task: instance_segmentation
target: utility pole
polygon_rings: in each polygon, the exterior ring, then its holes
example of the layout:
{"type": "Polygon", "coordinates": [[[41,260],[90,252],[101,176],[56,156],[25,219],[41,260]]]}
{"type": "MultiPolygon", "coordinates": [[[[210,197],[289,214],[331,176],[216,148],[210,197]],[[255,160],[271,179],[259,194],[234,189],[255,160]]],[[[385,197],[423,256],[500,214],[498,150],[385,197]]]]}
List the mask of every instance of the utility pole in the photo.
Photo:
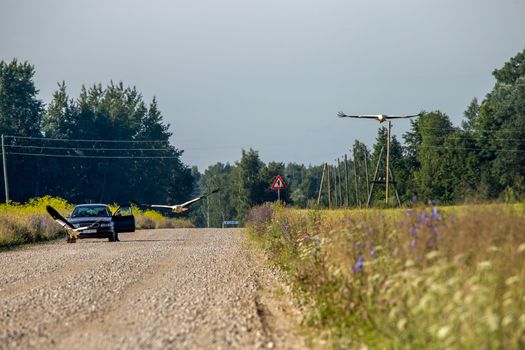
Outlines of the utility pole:
{"type": "Polygon", "coordinates": [[[358,187],[357,168],[357,167],[356,148],[354,143],[353,153],[354,163],[354,171],[355,183],[356,201],[356,205],[360,207],[361,207],[360,201],[359,198],[358,187]]]}
{"type": "Polygon", "coordinates": [[[391,123],[392,122],[388,121],[387,138],[387,145],[386,166],[386,180],[385,199],[385,203],[388,204],[389,200],[389,169],[390,149],[390,137],[391,123]]]}
{"type": "MultiPolygon", "coordinates": [[[[387,205],[389,201],[389,193],[390,175],[391,171],[390,166],[390,137],[391,129],[392,125],[390,119],[402,119],[419,117],[425,114],[422,112],[418,114],[410,115],[398,115],[376,114],[348,115],[344,114],[342,111],[337,114],[340,117],[348,118],[367,119],[374,119],[382,123],[388,121],[386,152],[386,167],[385,190],[385,201],[387,205]]],[[[376,182],[382,182],[376,179],[377,173],[377,168],[381,159],[378,159],[376,170],[372,187],[369,192],[368,199],[368,206],[370,205],[370,201],[373,188],[373,184],[376,182]]],[[[396,184],[394,177],[392,183],[397,193],[396,184]]],[[[354,146],[354,164],[355,162],[355,144],[354,146]]],[[[357,194],[357,181],[356,182],[356,196],[357,194]]],[[[367,172],[367,169],[364,170],[367,172]]],[[[393,172],[392,175],[393,178],[393,172]]]]}
{"type": "Polygon", "coordinates": [[[322,176],[321,178],[319,191],[317,200],[317,204],[319,207],[320,203],[320,202],[322,191],[324,179],[324,176],[326,168],[326,162],[323,166],[322,176]]]}
{"type": "Polygon", "coordinates": [[[339,199],[341,208],[342,207],[344,206],[343,193],[343,178],[341,172],[342,171],[341,167],[341,163],[340,158],[337,158],[338,166],[339,185],[339,193],[340,197],[339,199]]]}
{"type": "Polygon", "coordinates": [[[2,153],[3,165],[4,184],[5,186],[5,196],[6,204],[9,204],[10,200],[9,199],[9,188],[8,184],[7,169],[6,156],[5,147],[4,136],[2,133],[1,138],[2,153]]]}
{"type": "Polygon", "coordinates": [[[366,183],[367,193],[369,193],[370,192],[369,185],[368,166],[368,162],[367,161],[368,154],[367,150],[366,145],[363,144],[364,152],[365,170],[366,183]]]}
{"type": "Polygon", "coordinates": [[[331,208],[331,194],[330,177],[330,166],[327,166],[327,181],[328,199],[328,206],[330,210],[331,208]]]}
{"type": "Polygon", "coordinates": [[[376,166],[372,183],[372,186],[369,193],[368,194],[367,207],[370,207],[372,193],[373,193],[375,183],[381,181],[378,181],[377,176],[384,149],[384,145],[381,149],[377,164],[376,165],[376,166]]]}
{"type": "Polygon", "coordinates": [[[346,199],[346,207],[348,207],[350,202],[349,191],[349,182],[348,165],[348,161],[346,153],[345,154],[344,160],[345,164],[345,181],[346,199]]]}
{"type": "Polygon", "coordinates": [[[338,198],[338,183],[336,167],[334,166],[333,165],[332,169],[334,180],[334,205],[337,209],[339,203],[338,198]]]}

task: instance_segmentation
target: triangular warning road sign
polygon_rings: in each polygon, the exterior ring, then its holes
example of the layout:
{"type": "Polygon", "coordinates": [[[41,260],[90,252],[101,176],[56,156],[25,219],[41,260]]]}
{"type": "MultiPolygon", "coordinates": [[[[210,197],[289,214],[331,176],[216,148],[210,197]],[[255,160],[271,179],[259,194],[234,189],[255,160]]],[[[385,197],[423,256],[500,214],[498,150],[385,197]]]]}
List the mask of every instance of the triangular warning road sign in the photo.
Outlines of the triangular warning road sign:
{"type": "Polygon", "coordinates": [[[280,175],[277,175],[277,176],[274,181],[271,188],[275,190],[279,189],[283,189],[286,188],[286,185],[284,181],[280,175]]]}

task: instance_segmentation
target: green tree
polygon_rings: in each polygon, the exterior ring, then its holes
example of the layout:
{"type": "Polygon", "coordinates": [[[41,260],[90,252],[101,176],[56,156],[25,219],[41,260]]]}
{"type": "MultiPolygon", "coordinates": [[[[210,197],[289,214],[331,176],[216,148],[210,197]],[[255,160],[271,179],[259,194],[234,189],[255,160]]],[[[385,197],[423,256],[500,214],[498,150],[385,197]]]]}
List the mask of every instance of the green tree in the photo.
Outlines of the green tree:
{"type": "Polygon", "coordinates": [[[202,226],[206,226],[215,227],[221,227],[224,220],[230,221],[237,218],[237,209],[235,205],[232,175],[235,168],[228,163],[224,164],[219,162],[219,163],[209,166],[202,175],[200,182],[201,192],[206,193],[218,188],[220,191],[208,197],[201,205],[199,209],[195,214],[198,218],[194,221],[202,226]]]}
{"type": "Polygon", "coordinates": [[[234,173],[234,202],[237,209],[239,219],[243,220],[252,206],[264,203],[267,191],[267,184],[265,180],[262,176],[265,168],[264,164],[260,159],[257,151],[250,149],[248,151],[242,150],[242,155],[240,161],[236,165],[234,173]]]}
{"type": "Polygon", "coordinates": [[[447,165],[442,161],[447,151],[445,143],[447,136],[453,132],[453,128],[448,116],[441,112],[436,111],[424,114],[420,117],[412,124],[414,129],[410,137],[414,136],[414,132],[419,134],[415,139],[420,142],[415,145],[411,144],[410,147],[417,147],[417,163],[421,166],[415,171],[414,178],[417,188],[418,197],[424,200],[450,199],[450,189],[443,180],[452,175],[447,171],[447,165]]]}
{"type": "MultiPolygon", "coordinates": [[[[7,135],[37,137],[41,136],[40,131],[40,123],[43,111],[43,102],[37,98],[38,92],[34,84],[34,67],[27,62],[21,63],[14,59],[9,63],[0,61],[0,134],[7,135]]],[[[26,157],[12,153],[26,153],[29,149],[11,147],[16,139],[6,138],[6,147],[8,152],[7,167],[10,189],[10,200],[21,201],[39,194],[39,161],[34,157],[26,157]]],[[[3,185],[0,193],[5,196],[3,185]]]]}
{"type": "Polygon", "coordinates": [[[476,129],[474,133],[477,148],[482,149],[479,153],[481,166],[481,188],[488,197],[494,198],[500,196],[508,187],[520,195],[525,194],[525,138],[525,49],[509,60],[501,69],[497,69],[492,73],[496,79],[495,86],[482,102],[476,122],[476,129]]]}

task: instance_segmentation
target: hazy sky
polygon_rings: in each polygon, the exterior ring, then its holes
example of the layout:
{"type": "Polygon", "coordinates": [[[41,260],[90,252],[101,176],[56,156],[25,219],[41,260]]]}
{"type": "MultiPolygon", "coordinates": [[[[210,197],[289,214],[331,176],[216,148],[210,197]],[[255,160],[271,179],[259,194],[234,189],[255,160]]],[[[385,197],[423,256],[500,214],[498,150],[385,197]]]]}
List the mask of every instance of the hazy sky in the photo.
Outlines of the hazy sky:
{"type": "MultiPolygon", "coordinates": [[[[473,97],[483,98],[494,84],[491,72],[525,47],[525,0],[442,0],[292,1],[280,0],[250,1],[232,0],[144,1],[0,0],[0,60],[27,60],[36,67],[36,85],[44,102],[48,103],[59,81],[65,81],[71,96],[77,97],[82,84],[107,83],[112,80],[136,86],[148,102],[156,95],[165,120],[171,124],[174,145],[184,150],[183,160],[190,165],[198,165],[201,172],[210,164],[239,160],[242,147],[258,149],[263,160],[317,164],[343,156],[357,137],[371,146],[379,123],[371,121],[338,119],[335,113],[415,113],[439,109],[449,115],[455,124],[459,123],[466,107],[473,97]]],[[[408,129],[409,121],[395,122],[393,132],[399,136],[408,129]]]]}

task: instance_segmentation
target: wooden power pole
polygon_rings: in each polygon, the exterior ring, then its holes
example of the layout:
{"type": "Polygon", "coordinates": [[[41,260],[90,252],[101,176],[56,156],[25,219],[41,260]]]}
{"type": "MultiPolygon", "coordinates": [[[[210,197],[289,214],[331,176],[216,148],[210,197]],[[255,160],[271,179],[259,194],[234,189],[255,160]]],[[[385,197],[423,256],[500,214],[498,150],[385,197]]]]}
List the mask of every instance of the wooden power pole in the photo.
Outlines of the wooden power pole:
{"type": "Polygon", "coordinates": [[[345,153],[344,161],[345,167],[344,165],[345,171],[345,181],[346,199],[345,197],[346,203],[346,207],[349,207],[350,202],[349,185],[348,163],[348,161],[347,154],[345,153]]]}
{"type": "Polygon", "coordinates": [[[5,196],[6,204],[9,204],[9,190],[7,173],[7,169],[6,156],[4,139],[4,135],[2,133],[1,138],[2,153],[3,167],[4,182],[5,188],[5,196]]]}
{"type": "Polygon", "coordinates": [[[330,177],[330,166],[327,166],[327,182],[328,200],[328,204],[329,210],[331,207],[331,194],[330,177]]]}
{"type": "Polygon", "coordinates": [[[323,185],[325,172],[326,170],[326,162],[323,167],[322,176],[320,182],[320,186],[317,200],[317,204],[318,206],[320,205],[320,201],[322,192],[323,185]]]}
{"type": "Polygon", "coordinates": [[[390,174],[389,171],[390,151],[390,137],[391,123],[392,122],[388,121],[387,138],[387,142],[386,167],[386,178],[385,199],[385,203],[388,204],[389,200],[389,178],[390,174]]]}
{"type": "Polygon", "coordinates": [[[368,153],[366,145],[363,144],[364,157],[365,167],[365,178],[366,182],[367,196],[370,191],[369,184],[368,165],[368,153]]]}
{"type": "Polygon", "coordinates": [[[355,184],[356,202],[356,206],[362,207],[359,199],[358,186],[357,168],[357,164],[356,149],[355,145],[354,143],[353,153],[354,165],[353,163],[354,171],[355,184]]]}

